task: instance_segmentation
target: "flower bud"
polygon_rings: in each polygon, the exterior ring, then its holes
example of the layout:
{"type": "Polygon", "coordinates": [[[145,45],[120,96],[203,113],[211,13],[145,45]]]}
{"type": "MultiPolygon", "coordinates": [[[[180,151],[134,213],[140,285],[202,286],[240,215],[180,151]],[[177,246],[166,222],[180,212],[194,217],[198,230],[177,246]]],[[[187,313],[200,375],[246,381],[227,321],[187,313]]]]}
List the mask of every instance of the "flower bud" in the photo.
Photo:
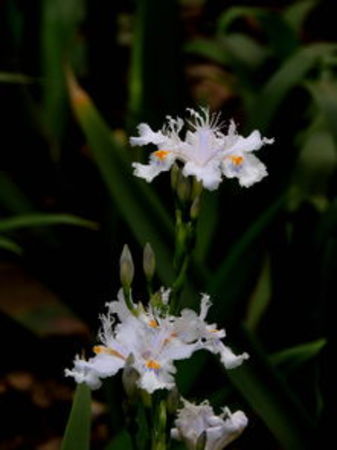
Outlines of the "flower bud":
{"type": "Polygon", "coordinates": [[[150,281],[153,277],[155,271],[156,261],[154,252],[150,244],[146,243],[143,254],[143,267],[144,273],[148,281],[150,281]]]}
{"type": "Polygon", "coordinates": [[[123,287],[130,287],[132,283],[134,276],[134,266],[131,253],[127,245],[124,245],[123,250],[121,254],[120,261],[120,277],[121,283],[123,287]]]}

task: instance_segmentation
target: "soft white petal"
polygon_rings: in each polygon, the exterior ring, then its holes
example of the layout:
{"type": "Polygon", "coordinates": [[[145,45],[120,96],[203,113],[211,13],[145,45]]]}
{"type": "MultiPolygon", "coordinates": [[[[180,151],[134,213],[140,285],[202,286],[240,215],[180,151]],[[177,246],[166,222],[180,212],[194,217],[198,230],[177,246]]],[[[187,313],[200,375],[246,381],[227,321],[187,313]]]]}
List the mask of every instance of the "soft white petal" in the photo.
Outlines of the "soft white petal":
{"type": "Polygon", "coordinates": [[[258,130],[254,130],[249,136],[245,138],[241,136],[237,135],[237,139],[234,141],[233,145],[226,149],[226,154],[230,153],[231,154],[237,152],[251,152],[259,149],[265,144],[272,144],[274,141],[274,139],[263,138],[258,130]]]}
{"type": "Polygon", "coordinates": [[[240,185],[245,187],[249,187],[255,183],[260,181],[267,175],[267,171],[265,166],[258,158],[251,154],[247,154],[243,156],[243,163],[236,165],[232,163],[230,158],[226,158],[224,159],[222,167],[224,175],[228,178],[238,178],[240,185]]]}
{"type": "Polygon", "coordinates": [[[109,312],[113,314],[116,314],[120,322],[122,322],[126,320],[131,314],[131,313],[125,301],[125,300],[122,288],[118,292],[117,296],[117,300],[107,303],[106,302],[106,306],[109,308],[109,312]]]}
{"type": "Polygon", "coordinates": [[[205,166],[200,166],[193,162],[189,161],[185,165],[183,169],[183,174],[185,177],[190,176],[196,176],[197,180],[201,182],[205,188],[209,190],[213,190],[217,189],[221,181],[222,177],[221,171],[218,163],[211,162],[205,166]]]}
{"type": "Polygon", "coordinates": [[[248,359],[249,357],[248,353],[243,353],[239,355],[235,355],[230,348],[226,346],[221,342],[219,344],[219,350],[221,362],[222,362],[226,369],[231,369],[235,368],[239,366],[243,363],[243,361],[248,359]]]}
{"type": "Polygon", "coordinates": [[[208,313],[209,308],[211,307],[212,303],[210,300],[210,296],[207,294],[202,294],[199,318],[204,321],[208,313]]]}
{"type": "Polygon", "coordinates": [[[95,371],[101,378],[103,378],[115,375],[119,370],[125,366],[126,360],[109,354],[101,353],[88,360],[87,365],[88,368],[95,371]]]}
{"type": "Polygon", "coordinates": [[[149,370],[145,372],[141,375],[141,376],[138,383],[139,387],[145,390],[151,394],[156,390],[161,389],[169,389],[173,388],[175,384],[174,383],[173,379],[172,377],[172,381],[168,381],[157,375],[155,371],[149,370]]]}
{"type": "Polygon", "coordinates": [[[137,128],[140,136],[138,137],[131,137],[130,140],[130,144],[133,146],[142,146],[147,145],[151,143],[156,145],[160,145],[161,143],[165,142],[165,137],[162,133],[161,131],[157,132],[154,132],[149,125],[145,123],[141,123],[137,128]]]}

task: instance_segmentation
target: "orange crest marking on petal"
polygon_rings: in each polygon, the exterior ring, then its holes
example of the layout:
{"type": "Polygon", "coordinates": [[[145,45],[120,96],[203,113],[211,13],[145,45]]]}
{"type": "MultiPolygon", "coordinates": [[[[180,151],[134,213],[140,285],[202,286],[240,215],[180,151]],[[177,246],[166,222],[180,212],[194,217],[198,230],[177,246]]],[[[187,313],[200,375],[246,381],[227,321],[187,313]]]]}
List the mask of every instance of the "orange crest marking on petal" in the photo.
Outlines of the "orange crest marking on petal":
{"type": "Polygon", "coordinates": [[[126,359],[122,354],[115,350],[104,346],[95,346],[94,345],[93,350],[95,354],[100,354],[102,353],[117,357],[125,360],[126,359]]]}
{"type": "Polygon", "coordinates": [[[170,152],[165,150],[159,150],[155,152],[154,153],[155,157],[156,157],[161,160],[164,160],[170,152]]]}
{"type": "Polygon", "coordinates": [[[161,367],[160,363],[158,361],[154,360],[148,360],[146,363],[146,367],[150,369],[159,370],[161,367]]]}
{"type": "Polygon", "coordinates": [[[152,328],[158,328],[159,325],[158,324],[156,320],[155,319],[151,319],[148,323],[148,325],[152,328]]]}
{"type": "Polygon", "coordinates": [[[229,157],[232,163],[237,166],[242,164],[244,160],[245,159],[241,156],[231,156],[229,157]]]}

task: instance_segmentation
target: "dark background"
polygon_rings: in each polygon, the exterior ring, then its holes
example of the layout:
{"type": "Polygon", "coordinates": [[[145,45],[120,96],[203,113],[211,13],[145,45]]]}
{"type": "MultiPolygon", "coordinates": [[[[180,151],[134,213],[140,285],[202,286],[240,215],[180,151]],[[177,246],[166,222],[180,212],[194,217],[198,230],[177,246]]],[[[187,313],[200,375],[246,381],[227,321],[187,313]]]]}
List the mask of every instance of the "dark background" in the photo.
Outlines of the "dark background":
{"type": "MultiPolygon", "coordinates": [[[[2,356],[0,387],[0,406],[6,417],[0,432],[0,449],[58,449],[70,407],[73,383],[63,378],[63,368],[70,365],[75,353],[91,347],[105,302],[114,299],[119,286],[118,259],[125,241],[130,245],[136,264],[135,297],[144,298],[146,292],[141,267],[142,246],[150,240],[160,261],[156,283],[168,285],[172,278],[173,228],[171,219],[174,213],[167,175],[162,175],[149,186],[132,178],[130,161],[147,156],[128,147],[127,140],[141,120],[158,129],[167,114],[184,114],[184,108],[204,104],[222,112],[225,121],[234,118],[244,136],[257,127],[267,137],[275,137],[275,144],[262,149],[258,155],[268,167],[269,177],[248,190],[229,180],[216,192],[206,193],[198,231],[197,246],[185,294],[186,304],[198,307],[198,292],[209,291],[214,301],[213,319],[228,330],[229,343],[252,354],[247,369],[234,370],[228,379],[214,362],[196,359],[182,363],[178,383],[183,394],[199,400],[210,396],[216,406],[242,407],[250,418],[250,426],[232,448],[319,448],[313,439],[327,435],[332,404],[332,328],[329,324],[336,295],[337,215],[336,191],[337,141],[336,27],[334,1],[273,2],[141,0],[137,1],[41,0],[1,0],[0,7],[0,293],[2,356]],[[72,110],[65,75],[70,68],[92,100],[86,119],[72,110]],[[48,215],[60,213],[87,219],[95,223],[67,225],[61,216],[50,226],[43,226],[48,215]],[[152,207],[149,191],[161,206],[152,207]],[[140,205],[144,218],[135,213],[135,205],[140,205]],[[15,226],[4,221],[14,217],[15,226]]],[[[105,448],[122,428],[120,382],[117,376],[114,386],[96,394],[92,448],[105,448]]]]}

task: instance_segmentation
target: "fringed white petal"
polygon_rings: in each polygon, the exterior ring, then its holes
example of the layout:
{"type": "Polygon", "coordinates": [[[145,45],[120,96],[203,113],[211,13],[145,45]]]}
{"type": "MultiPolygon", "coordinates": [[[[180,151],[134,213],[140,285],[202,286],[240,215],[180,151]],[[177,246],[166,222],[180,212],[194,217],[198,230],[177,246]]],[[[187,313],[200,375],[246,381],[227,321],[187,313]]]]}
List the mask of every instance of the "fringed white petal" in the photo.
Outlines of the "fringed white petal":
{"type": "Polygon", "coordinates": [[[186,162],[186,163],[183,169],[183,175],[187,177],[188,176],[196,176],[197,180],[201,182],[206,189],[211,190],[216,190],[221,182],[222,176],[220,168],[218,164],[216,164],[212,161],[204,167],[200,166],[193,162],[186,162]]]}
{"type": "Polygon", "coordinates": [[[149,125],[145,123],[140,123],[137,128],[140,136],[136,137],[131,137],[130,140],[130,144],[133,146],[142,146],[150,144],[160,145],[161,143],[165,142],[166,138],[161,131],[157,132],[154,132],[149,125]]]}

